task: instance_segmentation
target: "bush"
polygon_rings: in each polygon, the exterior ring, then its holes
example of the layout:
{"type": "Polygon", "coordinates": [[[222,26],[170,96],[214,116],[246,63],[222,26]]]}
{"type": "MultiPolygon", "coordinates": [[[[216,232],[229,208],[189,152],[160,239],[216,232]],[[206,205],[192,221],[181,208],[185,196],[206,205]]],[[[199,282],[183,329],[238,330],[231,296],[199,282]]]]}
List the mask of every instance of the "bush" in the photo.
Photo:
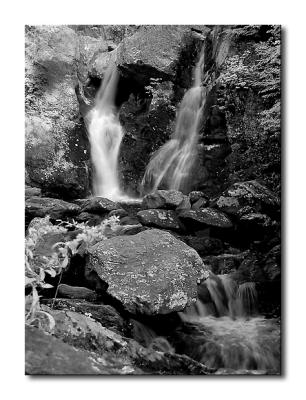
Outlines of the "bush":
{"type": "Polygon", "coordinates": [[[106,239],[105,233],[107,228],[115,231],[118,226],[119,219],[115,215],[105,220],[99,225],[90,227],[85,223],[78,223],[73,221],[72,223],[62,222],[58,225],[52,225],[50,222],[48,215],[33,226],[29,228],[28,234],[25,240],[25,288],[31,288],[31,294],[26,297],[26,323],[39,325],[44,324],[47,318],[50,331],[54,323],[52,316],[41,310],[39,300],[38,289],[51,288],[53,286],[45,282],[46,273],[53,277],[62,273],[64,269],[68,266],[71,256],[77,254],[83,254],[87,251],[88,247],[100,241],[106,239]],[[51,257],[43,259],[43,262],[37,263],[35,257],[35,248],[40,238],[49,233],[60,233],[64,234],[68,232],[68,229],[76,229],[81,231],[76,238],[70,241],[56,243],[53,247],[54,251],[51,257]]]}

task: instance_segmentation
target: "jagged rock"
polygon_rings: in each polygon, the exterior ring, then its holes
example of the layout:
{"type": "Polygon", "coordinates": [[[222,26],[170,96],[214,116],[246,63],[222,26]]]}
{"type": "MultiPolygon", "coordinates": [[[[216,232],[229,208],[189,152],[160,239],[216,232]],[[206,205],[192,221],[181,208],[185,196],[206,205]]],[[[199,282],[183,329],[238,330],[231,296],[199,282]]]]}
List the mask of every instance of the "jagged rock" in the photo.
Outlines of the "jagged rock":
{"type": "Polygon", "coordinates": [[[204,226],[222,228],[228,228],[232,227],[232,223],[230,219],[224,213],[219,211],[212,208],[204,208],[197,210],[192,210],[180,213],[179,217],[183,222],[187,226],[195,229],[204,226]]]}
{"type": "Polygon", "coordinates": [[[80,211],[80,207],[75,204],[71,203],[61,200],[52,198],[42,197],[30,197],[32,198],[26,199],[25,206],[26,219],[32,219],[36,217],[44,217],[48,215],[53,219],[60,219],[77,215],[80,211]]]}
{"type": "Polygon", "coordinates": [[[96,244],[89,249],[89,259],[86,268],[88,272],[95,271],[101,280],[108,284],[107,292],[114,298],[121,302],[125,309],[132,313],[153,314],[164,314],[184,309],[188,305],[195,301],[197,294],[197,281],[204,277],[206,268],[196,251],[173,237],[170,233],[155,229],[151,229],[132,236],[118,236],[96,244]]]}
{"type": "Polygon", "coordinates": [[[258,213],[251,213],[247,214],[244,214],[239,220],[244,226],[250,229],[259,228],[265,229],[270,227],[272,222],[270,217],[264,214],[258,213]]]}
{"type": "Polygon", "coordinates": [[[248,206],[257,212],[268,213],[278,211],[280,206],[280,200],[274,193],[264,186],[259,183],[256,180],[243,182],[235,183],[228,189],[221,194],[213,203],[218,209],[229,214],[237,215],[242,208],[248,206]]]}
{"type": "Polygon", "coordinates": [[[240,252],[236,254],[226,253],[218,255],[210,256],[206,256],[203,260],[211,269],[213,273],[217,275],[222,274],[227,274],[232,272],[238,269],[243,260],[249,256],[249,250],[244,252],[240,252]]]}
{"type": "Polygon", "coordinates": [[[164,209],[174,209],[178,207],[186,197],[182,192],[174,190],[158,190],[153,193],[146,195],[143,199],[142,204],[142,208],[147,209],[153,209],[157,208],[164,209]]]}
{"type": "Polygon", "coordinates": [[[177,215],[174,211],[170,210],[148,209],[150,210],[143,210],[137,213],[137,216],[142,224],[146,226],[168,229],[179,230],[180,228],[180,224],[177,215]]]}
{"type": "Polygon", "coordinates": [[[135,368],[124,360],[107,354],[102,355],[89,351],[78,349],[50,335],[45,333],[41,330],[33,327],[26,326],[25,331],[25,373],[28,375],[113,375],[138,374],[143,373],[139,368],[135,368]]]}
{"type": "Polygon", "coordinates": [[[177,208],[175,209],[177,213],[179,213],[183,211],[190,210],[191,208],[191,206],[189,198],[190,197],[184,196],[184,198],[177,208]]]}
{"type": "MultiPolygon", "coordinates": [[[[171,80],[175,81],[178,73],[185,63],[181,58],[183,52],[188,47],[190,53],[194,47],[200,48],[202,44],[203,38],[196,35],[186,26],[141,26],[134,35],[124,40],[119,46],[117,50],[117,54],[116,63],[123,74],[132,77],[139,82],[148,84],[150,77],[156,78],[159,77],[165,80],[171,80]]],[[[189,87],[190,83],[189,79],[183,80],[184,75],[180,78],[180,84],[184,87],[189,87]]],[[[190,72],[190,65],[185,64],[186,69],[190,72]]]]}
{"type": "Polygon", "coordinates": [[[199,191],[194,191],[190,192],[188,196],[190,200],[191,205],[192,204],[196,202],[201,198],[205,198],[205,194],[203,192],[199,191]]]}
{"type": "Polygon", "coordinates": [[[197,210],[201,208],[205,208],[208,204],[208,200],[205,198],[201,197],[201,198],[197,200],[197,201],[192,204],[191,209],[193,210],[197,210]]]}
{"type": "Polygon", "coordinates": [[[104,214],[110,211],[119,209],[118,208],[118,204],[106,198],[100,197],[95,197],[85,201],[82,205],[82,212],[87,212],[99,214],[104,214]]]}

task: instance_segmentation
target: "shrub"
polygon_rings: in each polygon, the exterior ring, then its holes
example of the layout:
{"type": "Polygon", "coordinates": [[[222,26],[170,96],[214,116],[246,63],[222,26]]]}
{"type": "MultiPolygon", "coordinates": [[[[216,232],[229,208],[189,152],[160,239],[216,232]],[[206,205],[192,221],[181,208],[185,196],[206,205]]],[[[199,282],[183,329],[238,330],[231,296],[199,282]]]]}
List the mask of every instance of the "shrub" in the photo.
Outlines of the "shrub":
{"type": "Polygon", "coordinates": [[[31,288],[31,294],[26,297],[26,323],[31,324],[37,324],[41,326],[45,324],[46,318],[49,326],[48,330],[53,330],[54,322],[52,316],[41,310],[39,300],[38,289],[43,288],[52,288],[52,285],[45,282],[46,273],[53,277],[62,273],[64,269],[68,266],[71,256],[77,254],[83,254],[87,251],[88,247],[100,241],[106,239],[105,233],[107,228],[114,232],[118,226],[119,217],[113,216],[105,220],[99,225],[90,227],[85,223],[78,223],[74,221],[72,223],[60,221],[60,225],[54,225],[50,224],[49,215],[41,220],[28,230],[28,234],[25,240],[25,288],[31,288]],[[68,229],[76,229],[81,231],[75,239],[65,242],[58,242],[53,247],[54,251],[51,257],[44,257],[43,262],[37,263],[35,257],[35,248],[40,238],[49,233],[60,233],[64,234],[68,232],[68,229]]]}

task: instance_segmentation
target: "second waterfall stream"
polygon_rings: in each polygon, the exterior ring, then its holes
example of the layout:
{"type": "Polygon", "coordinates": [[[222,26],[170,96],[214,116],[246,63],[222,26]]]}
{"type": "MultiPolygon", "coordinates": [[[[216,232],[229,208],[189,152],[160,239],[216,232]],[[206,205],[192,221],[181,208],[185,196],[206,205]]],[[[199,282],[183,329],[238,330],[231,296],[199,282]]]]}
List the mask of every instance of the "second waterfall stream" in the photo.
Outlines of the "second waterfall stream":
{"type": "Polygon", "coordinates": [[[142,186],[145,192],[150,192],[156,190],[161,186],[166,189],[184,190],[186,184],[190,178],[190,173],[196,157],[198,138],[198,130],[203,108],[205,103],[205,91],[201,84],[201,75],[204,64],[204,47],[200,55],[199,60],[194,69],[193,76],[193,86],[186,92],[180,105],[176,120],[175,130],[169,141],[168,141],[158,150],[153,155],[146,169],[142,182],[142,186]]]}

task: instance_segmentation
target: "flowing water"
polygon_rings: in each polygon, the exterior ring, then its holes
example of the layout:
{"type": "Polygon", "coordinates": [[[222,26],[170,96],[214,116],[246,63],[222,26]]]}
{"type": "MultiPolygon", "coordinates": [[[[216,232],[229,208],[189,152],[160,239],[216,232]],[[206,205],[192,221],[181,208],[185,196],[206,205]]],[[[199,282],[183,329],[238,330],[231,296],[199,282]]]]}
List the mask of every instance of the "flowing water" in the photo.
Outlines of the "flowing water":
{"type": "Polygon", "coordinates": [[[279,321],[272,319],[267,319],[257,314],[257,296],[255,284],[251,282],[247,282],[238,286],[228,275],[222,275],[216,276],[211,274],[209,278],[201,284],[198,302],[179,314],[190,330],[186,339],[185,353],[212,368],[217,368],[221,374],[232,373],[271,373],[276,374],[280,372],[280,326],[279,321]]]}
{"type": "Polygon", "coordinates": [[[190,177],[191,170],[197,155],[198,131],[199,124],[205,100],[206,94],[204,89],[201,85],[201,73],[203,69],[204,61],[204,47],[201,52],[199,60],[194,70],[193,77],[194,85],[185,94],[181,103],[177,116],[175,130],[169,141],[164,144],[152,157],[146,169],[142,182],[142,186],[145,192],[150,192],[158,189],[161,185],[166,189],[183,190],[190,177]]]}
{"type": "Polygon", "coordinates": [[[106,197],[114,201],[126,198],[121,191],[118,176],[118,157],[121,143],[123,136],[123,130],[119,122],[117,111],[115,105],[115,97],[118,83],[119,75],[115,64],[111,64],[106,73],[102,84],[97,94],[94,107],[87,116],[88,124],[89,137],[91,148],[91,155],[94,168],[93,189],[96,196],[106,197]]]}

